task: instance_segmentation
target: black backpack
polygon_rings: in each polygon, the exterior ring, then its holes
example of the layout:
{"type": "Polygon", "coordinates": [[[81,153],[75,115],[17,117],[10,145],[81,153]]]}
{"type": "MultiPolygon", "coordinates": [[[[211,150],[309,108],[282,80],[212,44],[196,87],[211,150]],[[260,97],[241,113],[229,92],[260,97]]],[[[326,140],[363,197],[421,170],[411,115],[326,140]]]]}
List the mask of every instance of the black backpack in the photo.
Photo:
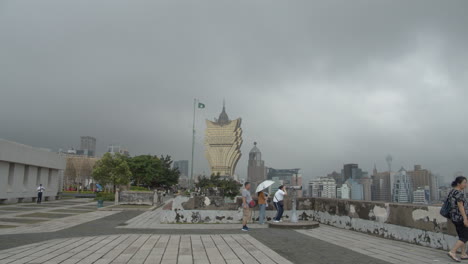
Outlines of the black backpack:
{"type": "Polygon", "coordinates": [[[448,194],[448,195],[442,206],[440,210],[440,214],[444,217],[446,218],[450,218],[451,203],[450,200],[453,190],[448,194]]]}

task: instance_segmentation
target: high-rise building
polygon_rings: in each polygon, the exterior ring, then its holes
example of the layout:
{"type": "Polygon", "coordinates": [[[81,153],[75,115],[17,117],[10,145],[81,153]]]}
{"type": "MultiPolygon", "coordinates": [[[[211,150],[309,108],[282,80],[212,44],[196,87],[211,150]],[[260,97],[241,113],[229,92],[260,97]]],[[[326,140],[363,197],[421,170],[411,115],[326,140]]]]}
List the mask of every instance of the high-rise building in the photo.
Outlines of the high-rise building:
{"type": "Polygon", "coordinates": [[[319,178],[313,179],[309,181],[309,192],[308,192],[310,197],[334,198],[336,198],[336,181],[332,178],[325,177],[321,177],[319,178]]]}
{"type": "Polygon", "coordinates": [[[335,171],[334,171],[326,176],[329,178],[333,178],[335,180],[337,187],[342,186],[340,185],[344,183],[343,178],[341,174],[335,171]]]}
{"type": "Polygon", "coordinates": [[[345,164],[343,169],[342,172],[343,182],[347,181],[349,179],[354,177],[352,177],[353,173],[353,169],[358,169],[358,164],[345,164]]]}
{"type": "Polygon", "coordinates": [[[428,204],[428,200],[426,198],[426,191],[424,188],[418,187],[413,193],[413,203],[416,204],[428,204]]]}
{"type": "Polygon", "coordinates": [[[417,188],[422,187],[420,188],[425,188],[425,186],[429,186],[430,192],[430,200],[437,201],[439,200],[438,193],[437,188],[438,190],[438,185],[436,176],[431,173],[432,172],[426,169],[422,169],[421,165],[415,165],[413,171],[409,171],[407,172],[410,177],[411,177],[413,186],[413,190],[417,190],[417,188]]]}
{"type": "Polygon", "coordinates": [[[371,201],[372,199],[372,179],[368,177],[364,177],[359,179],[358,178],[357,182],[362,185],[363,189],[363,200],[367,201],[371,201]]]}
{"type": "MultiPolygon", "coordinates": [[[[283,182],[283,184],[288,186],[297,185],[302,186],[302,175],[299,173],[300,169],[281,169],[267,168],[267,178],[273,180],[273,178],[277,178],[283,182]]],[[[302,190],[296,192],[298,197],[302,197],[302,190]]]]}
{"type": "Polygon", "coordinates": [[[95,156],[96,154],[96,138],[88,136],[82,136],[81,139],[81,146],[80,150],[84,152],[82,153],[88,156],[95,156]]]}
{"type": "Polygon", "coordinates": [[[118,153],[128,157],[129,155],[130,157],[129,151],[127,149],[123,148],[119,145],[108,145],[108,148],[107,152],[113,154],[114,154],[118,153]]]}
{"type": "Polygon", "coordinates": [[[337,198],[340,199],[350,199],[351,195],[351,190],[348,184],[349,183],[343,183],[341,187],[337,188],[337,198]]]}
{"type": "Polygon", "coordinates": [[[205,151],[206,157],[210,165],[212,174],[224,176],[233,177],[235,173],[236,166],[241,156],[240,148],[242,144],[242,139],[241,118],[234,120],[230,120],[225,110],[225,106],[223,104],[223,108],[219,118],[214,121],[206,120],[207,129],[206,130],[205,145],[206,149],[205,151]]]}
{"type": "Polygon", "coordinates": [[[363,185],[358,183],[357,180],[350,178],[345,182],[350,188],[351,199],[354,200],[364,200],[364,196],[363,185]]]}
{"type": "Polygon", "coordinates": [[[174,170],[176,168],[179,170],[180,174],[180,176],[189,176],[189,161],[187,160],[180,160],[178,161],[174,161],[173,166],[174,170]]]}
{"type": "Polygon", "coordinates": [[[407,175],[407,171],[402,167],[394,177],[394,184],[392,196],[392,201],[398,203],[411,203],[412,201],[413,193],[412,189],[411,180],[409,176],[407,175]]]}
{"type": "Polygon", "coordinates": [[[257,144],[258,143],[254,142],[254,146],[250,152],[249,155],[248,166],[248,170],[247,181],[251,183],[251,193],[255,192],[258,185],[260,183],[266,180],[267,175],[266,172],[266,168],[261,156],[261,151],[257,148],[257,144]]]}
{"type": "Polygon", "coordinates": [[[270,179],[275,182],[269,188],[269,192],[271,195],[269,196],[273,197],[273,196],[279,188],[279,186],[284,185],[283,179],[282,181],[279,177],[274,177],[270,179]]]}
{"type": "Polygon", "coordinates": [[[371,193],[371,197],[372,201],[379,201],[388,202],[392,201],[392,199],[390,172],[378,172],[375,166],[374,165],[374,169],[372,177],[371,193]]]}

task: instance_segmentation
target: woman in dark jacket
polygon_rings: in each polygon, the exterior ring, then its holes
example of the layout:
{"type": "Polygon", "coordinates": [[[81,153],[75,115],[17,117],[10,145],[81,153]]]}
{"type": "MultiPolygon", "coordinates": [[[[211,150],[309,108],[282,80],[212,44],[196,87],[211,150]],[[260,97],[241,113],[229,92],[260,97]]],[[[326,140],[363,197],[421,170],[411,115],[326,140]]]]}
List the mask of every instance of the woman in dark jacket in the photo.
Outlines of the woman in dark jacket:
{"type": "Polygon", "coordinates": [[[467,179],[462,176],[458,176],[452,183],[453,190],[449,193],[448,197],[450,200],[450,215],[451,219],[455,226],[458,236],[458,240],[453,247],[448,253],[451,259],[460,263],[460,259],[456,255],[458,249],[461,249],[461,259],[468,259],[468,256],[466,252],[466,244],[468,240],[468,219],[467,215],[468,209],[468,204],[465,198],[463,190],[464,190],[467,184],[467,179]]]}

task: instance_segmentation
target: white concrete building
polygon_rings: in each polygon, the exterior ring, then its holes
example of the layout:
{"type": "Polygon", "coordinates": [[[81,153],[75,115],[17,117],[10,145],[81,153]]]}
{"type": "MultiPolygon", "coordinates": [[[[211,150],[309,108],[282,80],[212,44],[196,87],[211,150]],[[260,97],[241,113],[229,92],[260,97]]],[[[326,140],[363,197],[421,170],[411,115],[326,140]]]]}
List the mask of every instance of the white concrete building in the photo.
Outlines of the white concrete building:
{"type": "Polygon", "coordinates": [[[413,192],[413,203],[416,204],[428,204],[428,202],[426,198],[426,190],[422,188],[419,187],[418,189],[413,192]]]}
{"type": "Polygon", "coordinates": [[[319,177],[321,178],[312,179],[309,183],[309,192],[312,198],[313,197],[334,198],[336,198],[336,182],[333,178],[323,177],[319,177]]]}
{"type": "Polygon", "coordinates": [[[43,195],[43,200],[51,200],[55,199],[60,188],[60,182],[59,175],[63,175],[60,171],[65,169],[66,164],[65,159],[58,154],[45,149],[37,148],[1,139],[0,140],[0,203],[5,203],[28,202],[35,201],[37,196],[37,188],[40,183],[45,187],[45,191],[43,195]]]}
{"type": "Polygon", "coordinates": [[[337,189],[337,198],[342,199],[350,199],[351,193],[351,189],[346,183],[337,189]]]}

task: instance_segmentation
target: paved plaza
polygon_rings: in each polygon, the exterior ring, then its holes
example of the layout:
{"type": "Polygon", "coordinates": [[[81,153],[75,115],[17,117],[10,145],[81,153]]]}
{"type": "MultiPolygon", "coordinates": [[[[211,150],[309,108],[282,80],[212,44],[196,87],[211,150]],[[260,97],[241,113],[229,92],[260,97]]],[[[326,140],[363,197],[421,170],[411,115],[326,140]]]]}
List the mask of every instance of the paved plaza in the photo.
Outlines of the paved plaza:
{"type": "Polygon", "coordinates": [[[451,263],[444,251],[423,247],[323,225],[316,229],[306,230],[292,230],[272,229],[265,225],[250,224],[251,232],[241,232],[239,224],[163,224],[158,222],[157,216],[161,209],[146,212],[138,211],[105,211],[96,209],[96,202],[86,199],[69,200],[45,202],[41,205],[29,204],[6,205],[0,206],[0,232],[0,264],[21,263],[208,263],[311,263],[315,264],[336,263],[382,264],[387,263],[451,263]]]}

